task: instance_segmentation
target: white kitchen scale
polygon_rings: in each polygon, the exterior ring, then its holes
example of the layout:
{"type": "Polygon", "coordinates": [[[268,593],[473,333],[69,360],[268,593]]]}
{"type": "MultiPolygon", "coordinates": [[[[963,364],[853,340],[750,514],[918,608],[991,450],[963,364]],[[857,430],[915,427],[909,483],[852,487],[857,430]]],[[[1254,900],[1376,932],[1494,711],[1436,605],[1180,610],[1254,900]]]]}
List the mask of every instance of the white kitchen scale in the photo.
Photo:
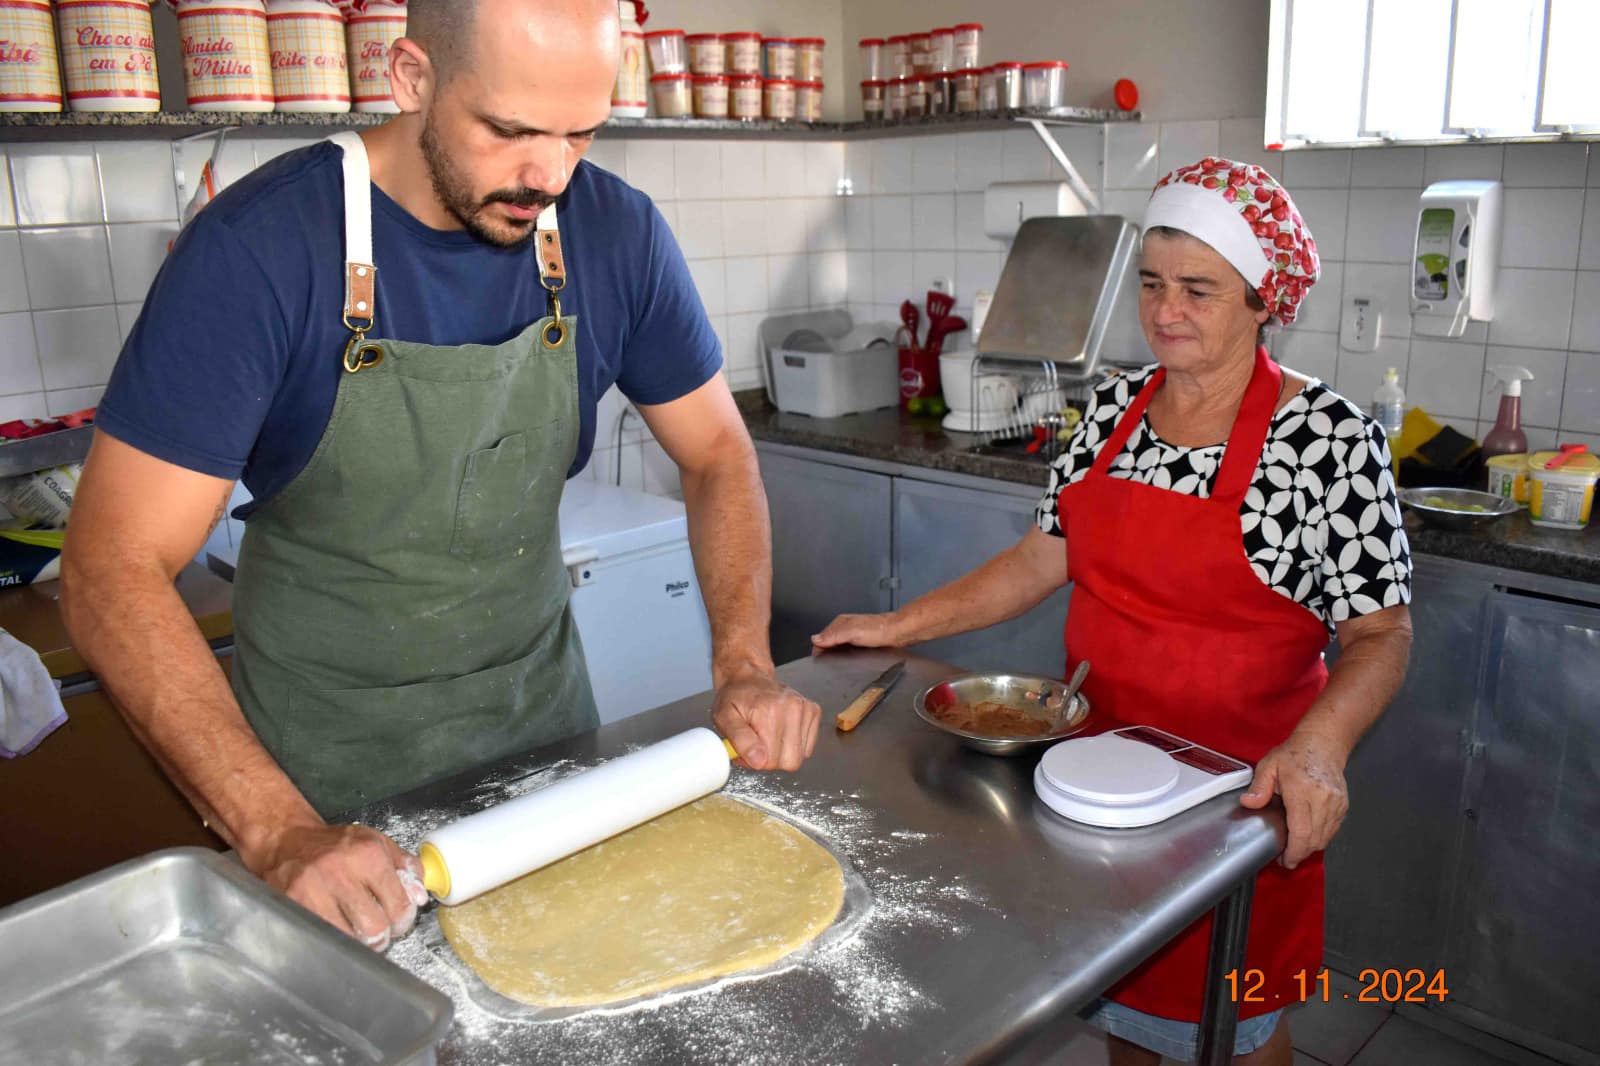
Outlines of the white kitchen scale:
{"type": "Polygon", "coordinates": [[[1248,785],[1254,773],[1249,765],[1160,730],[1144,726],[1134,726],[1091,737],[1068,739],[1048,749],[1034,772],[1036,794],[1056,812],[1072,820],[1099,827],[1130,828],[1156,824],[1220,794],[1248,785]]]}

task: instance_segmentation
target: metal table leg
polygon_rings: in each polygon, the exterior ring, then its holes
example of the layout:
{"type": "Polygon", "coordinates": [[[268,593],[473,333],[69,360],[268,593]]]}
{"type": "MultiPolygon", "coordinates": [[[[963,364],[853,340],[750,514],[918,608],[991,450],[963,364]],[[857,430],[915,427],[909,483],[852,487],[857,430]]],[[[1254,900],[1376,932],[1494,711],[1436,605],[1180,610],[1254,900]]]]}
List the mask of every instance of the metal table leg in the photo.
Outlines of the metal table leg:
{"type": "Polygon", "coordinates": [[[1199,1066],[1227,1066],[1232,1061],[1238,1017],[1238,1006],[1230,989],[1244,985],[1243,973],[1237,975],[1237,983],[1232,985],[1225,979],[1228,972],[1243,970],[1252,898],[1255,881],[1253,875],[1215,907],[1197,1059],[1199,1066]]]}

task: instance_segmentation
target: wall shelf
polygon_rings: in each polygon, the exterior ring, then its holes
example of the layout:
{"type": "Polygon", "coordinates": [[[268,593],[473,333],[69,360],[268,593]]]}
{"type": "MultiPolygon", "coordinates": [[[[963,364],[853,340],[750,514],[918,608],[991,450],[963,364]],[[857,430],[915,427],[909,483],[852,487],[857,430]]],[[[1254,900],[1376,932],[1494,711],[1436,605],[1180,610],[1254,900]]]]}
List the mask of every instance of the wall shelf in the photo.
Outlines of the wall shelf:
{"type": "MultiPolygon", "coordinates": [[[[704,119],[614,119],[603,129],[607,139],[785,139],[819,141],[872,139],[1012,128],[1019,120],[1061,126],[1097,126],[1105,123],[1139,121],[1140,112],[1080,108],[1010,110],[1000,113],[943,115],[896,121],[823,122],[814,124],[704,119]]],[[[139,139],[177,139],[230,127],[257,136],[316,137],[347,129],[361,129],[379,125],[391,116],[375,114],[253,113],[179,111],[152,113],[0,113],[0,141],[19,141],[139,139]]]]}

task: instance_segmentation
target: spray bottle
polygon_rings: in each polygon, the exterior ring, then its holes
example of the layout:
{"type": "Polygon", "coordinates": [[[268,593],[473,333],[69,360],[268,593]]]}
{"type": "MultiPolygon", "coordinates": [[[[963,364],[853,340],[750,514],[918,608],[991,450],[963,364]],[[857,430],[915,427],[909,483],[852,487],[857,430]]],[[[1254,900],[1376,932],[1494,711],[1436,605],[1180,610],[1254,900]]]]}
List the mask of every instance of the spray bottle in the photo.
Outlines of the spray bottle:
{"type": "Polygon", "coordinates": [[[1523,367],[1511,365],[1496,365],[1488,367],[1488,372],[1499,381],[1503,394],[1500,401],[1497,419],[1493,427],[1483,440],[1481,452],[1486,459],[1502,455],[1525,454],[1528,450],[1528,440],[1521,427],[1520,410],[1522,382],[1533,379],[1533,374],[1523,367]]]}

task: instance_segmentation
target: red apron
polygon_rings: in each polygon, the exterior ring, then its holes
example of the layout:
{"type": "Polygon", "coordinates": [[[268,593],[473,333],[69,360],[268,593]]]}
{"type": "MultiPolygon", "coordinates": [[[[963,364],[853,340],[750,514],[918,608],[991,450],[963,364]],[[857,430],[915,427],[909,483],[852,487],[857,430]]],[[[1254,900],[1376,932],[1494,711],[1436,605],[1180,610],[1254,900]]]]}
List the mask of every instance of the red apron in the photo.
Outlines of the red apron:
{"type": "MultiPolygon", "coordinates": [[[[1122,451],[1166,373],[1158,369],[1121,419],[1086,477],[1062,490],[1057,504],[1066,536],[1069,576],[1075,583],[1066,626],[1067,674],[1084,658],[1094,665],[1085,688],[1096,708],[1121,721],[1152,725],[1252,763],[1285,740],[1327,682],[1322,654],[1328,642],[1324,625],[1311,611],[1269,588],[1254,572],[1244,550],[1239,509],[1256,470],[1280,394],[1282,373],[1263,348],[1257,351],[1256,364],[1208,500],[1109,476],[1110,463],[1122,451]]],[[[1315,973],[1321,965],[1323,926],[1323,867],[1320,853],[1292,872],[1272,863],[1257,878],[1245,966],[1265,973],[1260,1002],[1240,1002],[1240,1017],[1255,1017],[1300,1000],[1295,972],[1315,973]]],[[[1211,924],[1209,914],[1192,925],[1108,993],[1118,1002],[1149,1014],[1192,1023],[1200,1020],[1211,924]]],[[[1241,973],[1239,994],[1252,990],[1241,973]]]]}

